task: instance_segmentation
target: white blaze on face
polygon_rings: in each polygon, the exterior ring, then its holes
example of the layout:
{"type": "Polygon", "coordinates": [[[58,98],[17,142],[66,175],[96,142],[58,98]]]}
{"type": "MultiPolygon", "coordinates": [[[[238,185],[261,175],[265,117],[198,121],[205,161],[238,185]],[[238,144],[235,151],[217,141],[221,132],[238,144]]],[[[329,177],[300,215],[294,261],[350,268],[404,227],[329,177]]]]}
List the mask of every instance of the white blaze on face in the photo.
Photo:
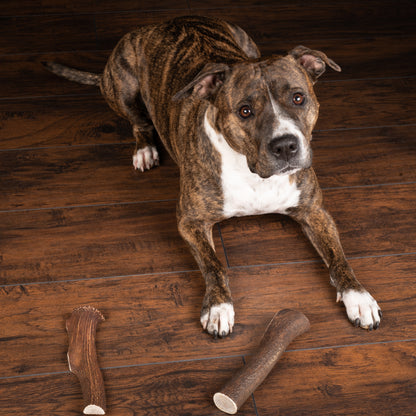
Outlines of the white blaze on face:
{"type": "Polygon", "coordinates": [[[274,99],[269,89],[268,88],[268,93],[274,114],[273,138],[278,138],[284,135],[292,135],[298,138],[299,144],[299,149],[300,155],[299,159],[300,163],[304,162],[310,157],[309,152],[309,145],[308,141],[293,119],[289,118],[284,112],[279,105],[274,99]]]}
{"type": "Polygon", "coordinates": [[[300,191],[297,187],[295,181],[290,179],[290,175],[274,175],[268,178],[262,178],[258,175],[250,171],[247,164],[246,156],[237,152],[230,147],[223,135],[215,131],[208,120],[207,115],[205,115],[204,126],[206,133],[214,147],[221,156],[221,177],[224,201],[223,204],[223,213],[226,218],[237,216],[256,215],[271,213],[278,213],[285,214],[288,208],[295,207],[299,204],[300,191]]]}

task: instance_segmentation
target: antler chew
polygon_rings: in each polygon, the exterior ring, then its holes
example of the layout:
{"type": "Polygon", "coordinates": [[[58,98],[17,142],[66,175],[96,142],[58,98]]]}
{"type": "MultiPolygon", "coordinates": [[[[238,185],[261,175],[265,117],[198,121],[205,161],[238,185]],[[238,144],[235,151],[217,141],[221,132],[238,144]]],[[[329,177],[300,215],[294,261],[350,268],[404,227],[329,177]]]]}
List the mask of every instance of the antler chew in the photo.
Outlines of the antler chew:
{"type": "Polygon", "coordinates": [[[293,339],[305,332],[310,328],[309,320],[301,312],[285,309],[275,314],[268,326],[258,348],[250,358],[246,365],[237,372],[219,392],[215,393],[214,398],[214,402],[218,409],[229,414],[235,414],[242,405],[254,391],[264,380],[293,339]]]}
{"type": "Polygon", "coordinates": [[[105,320],[102,314],[98,310],[91,306],[83,306],[74,310],[71,316],[66,322],[66,327],[69,337],[69,347],[67,355],[69,367],[70,371],[77,376],[80,382],[84,401],[84,408],[83,413],[89,415],[104,415],[106,410],[106,402],[103,378],[99,367],[96,353],[95,340],[96,328],[99,323],[105,320]]]}

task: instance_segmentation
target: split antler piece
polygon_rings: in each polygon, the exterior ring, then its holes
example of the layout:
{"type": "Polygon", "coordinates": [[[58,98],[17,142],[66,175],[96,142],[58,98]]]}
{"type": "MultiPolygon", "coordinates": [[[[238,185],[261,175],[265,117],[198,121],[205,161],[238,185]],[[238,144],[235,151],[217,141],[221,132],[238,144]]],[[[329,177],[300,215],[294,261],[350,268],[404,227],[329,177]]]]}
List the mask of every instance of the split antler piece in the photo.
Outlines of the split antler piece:
{"type": "Polygon", "coordinates": [[[239,370],[221,390],[214,395],[214,402],[217,408],[228,414],[235,414],[242,405],[254,391],[264,380],[284,352],[291,341],[296,337],[307,331],[310,326],[309,320],[301,312],[285,309],[275,314],[268,326],[257,350],[250,358],[246,365],[239,370]]]}
{"type": "Polygon", "coordinates": [[[69,337],[68,362],[70,371],[77,376],[80,382],[84,401],[84,408],[83,413],[90,415],[105,415],[106,403],[103,378],[99,367],[96,353],[95,340],[96,328],[99,323],[105,320],[102,314],[98,310],[91,306],[83,306],[74,310],[71,316],[66,322],[66,327],[69,337]]]}

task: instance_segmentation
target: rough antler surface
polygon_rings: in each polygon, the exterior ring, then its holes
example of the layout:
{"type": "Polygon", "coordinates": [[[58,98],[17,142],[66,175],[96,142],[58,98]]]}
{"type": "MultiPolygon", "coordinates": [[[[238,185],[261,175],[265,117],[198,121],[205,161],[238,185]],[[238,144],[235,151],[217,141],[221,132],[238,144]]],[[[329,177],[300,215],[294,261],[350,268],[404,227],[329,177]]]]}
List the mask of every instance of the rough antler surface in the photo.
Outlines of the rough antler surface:
{"type": "Polygon", "coordinates": [[[239,370],[220,391],[214,395],[214,402],[217,407],[224,412],[230,414],[235,414],[241,406],[253,392],[264,380],[293,339],[308,330],[310,326],[309,320],[300,312],[287,309],[275,314],[268,326],[258,348],[255,352],[249,359],[246,365],[239,370]]]}
{"type": "Polygon", "coordinates": [[[77,376],[80,382],[84,401],[83,414],[100,415],[105,414],[106,408],[106,402],[103,378],[99,367],[96,353],[95,340],[96,330],[98,323],[105,320],[102,314],[98,310],[91,306],[83,306],[74,310],[71,316],[66,322],[66,327],[69,337],[68,362],[70,371],[77,376]]]}

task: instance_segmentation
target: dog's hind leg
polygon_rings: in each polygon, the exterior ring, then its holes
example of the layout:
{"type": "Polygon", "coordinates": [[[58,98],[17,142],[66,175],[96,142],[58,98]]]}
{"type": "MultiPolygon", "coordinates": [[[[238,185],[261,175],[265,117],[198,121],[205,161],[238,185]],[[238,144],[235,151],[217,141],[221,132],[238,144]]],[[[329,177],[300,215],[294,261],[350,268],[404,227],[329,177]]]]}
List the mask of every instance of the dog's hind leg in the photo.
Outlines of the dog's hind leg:
{"type": "Polygon", "coordinates": [[[159,156],[154,141],[155,130],[141,95],[139,83],[134,68],[134,62],[135,56],[128,38],[124,38],[119,44],[113,52],[105,68],[100,85],[102,94],[106,99],[110,107],[117,113],[128,120],[131,124],[134,137],[136,141],[136,148],[133,157],[133,162],[134,168],[143,171],[159,165],[159,156]]]}

